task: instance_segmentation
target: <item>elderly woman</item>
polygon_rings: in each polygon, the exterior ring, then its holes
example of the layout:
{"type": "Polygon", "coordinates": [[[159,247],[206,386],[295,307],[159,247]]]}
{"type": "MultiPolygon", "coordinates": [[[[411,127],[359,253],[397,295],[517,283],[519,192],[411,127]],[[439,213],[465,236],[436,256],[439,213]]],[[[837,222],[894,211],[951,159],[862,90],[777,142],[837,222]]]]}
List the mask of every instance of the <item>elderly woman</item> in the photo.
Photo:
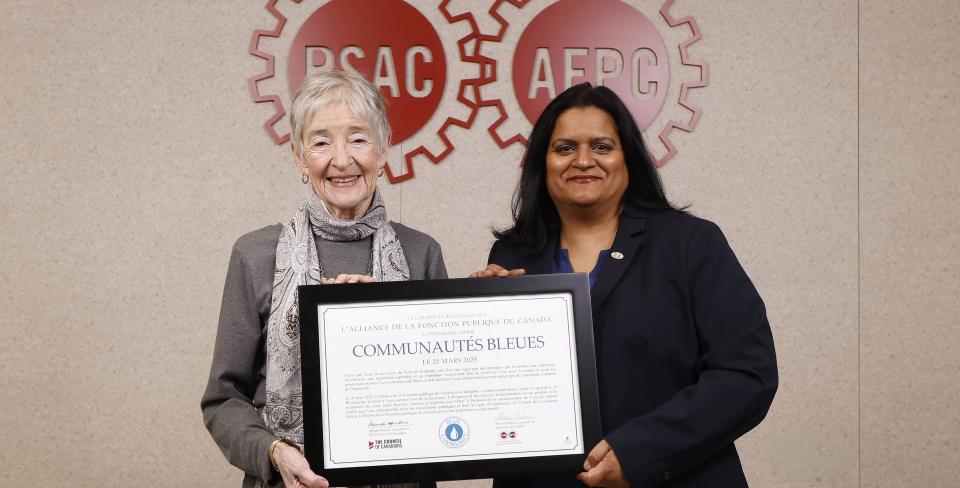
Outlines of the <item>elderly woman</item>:
{"type": "Polygon", "coordinates": [[[773,341],[762,301],[716,225],[674,208],[668,201],[635,121],[620,99],[609,89],[582,84],[560,94],[545,110],[533,128],[514,200],[513,225],[500,233],[489,254],[488,267],[474,276],[504,276],[526,273],[588,272],[591,288],[602,431],[604,438],[588,453],[583,472],[497,479],[494,487],[656,486],[673,487],[743,487],[747,485],[733,441],[762,421],[776,392],[778,378],[773,341]]]}
{"type": "Polygon", "coordinates": [[[265,227],[242,236],[234,245],[227,274],[210,377],[201,405],[205,424],[230,463],[245,471],[244,486],[326,487],[328,482],[311,470],[300,450],[303,440],[297,285],[434,279],[447,278],[440,247],[430,236],[389,220],[377,182],[383,172],[390,133],[382,97],[374,87],[358,75],[337,71],[309,76],[298,89],[289,113],[293,153],[306,187],[305,198],[289,222],[265,227]]]}

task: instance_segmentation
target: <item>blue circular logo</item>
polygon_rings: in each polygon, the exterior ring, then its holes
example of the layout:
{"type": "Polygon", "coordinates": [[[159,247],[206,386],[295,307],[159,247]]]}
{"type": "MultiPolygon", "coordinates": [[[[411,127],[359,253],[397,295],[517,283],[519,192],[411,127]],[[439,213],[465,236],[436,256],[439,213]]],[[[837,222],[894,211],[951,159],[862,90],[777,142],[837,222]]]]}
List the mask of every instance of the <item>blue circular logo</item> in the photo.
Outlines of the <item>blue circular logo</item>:
{"type": "Polygon", "coordinates": [[[441,422],[439,433],[441,442],[448,447],[455,448],[460,447],[466,443],[469,437],[469,428],[467,424],[462,418],[456,417],[448,417],[441,422]]]}
{"type": "Polygon", "coordinates": [[[447,426],[445,433],[447,439],[452,442],[457,442],[463,435],[463,431],[462,427],[458,424],[453,423],[447,426]]]}

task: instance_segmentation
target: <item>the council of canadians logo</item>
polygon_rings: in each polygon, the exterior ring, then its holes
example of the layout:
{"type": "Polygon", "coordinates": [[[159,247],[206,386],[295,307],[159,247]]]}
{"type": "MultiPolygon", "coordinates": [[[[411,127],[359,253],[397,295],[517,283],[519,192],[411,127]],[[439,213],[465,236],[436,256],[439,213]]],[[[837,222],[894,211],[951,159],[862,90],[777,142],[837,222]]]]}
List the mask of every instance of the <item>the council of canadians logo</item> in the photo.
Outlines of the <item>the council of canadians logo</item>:
{"type": "Polygon", "coordinates": [[[272,143],[283,144],[289,142],[289,128],[284,116],[291,96],[304,78],[317,71],[334,68],[357,71],[376,85],[387,100],[393,136],[388,151],[387,179],[394,184],[414,177],[416,164],[439,164],[456,149],[456,138],[469,137],[465,132],[486,132],[500,148],[524,144],[533,123],[550,100],[566,88],[584,81],[609,87],[623,99],[646,134],[658,166],[667,162],[679,152],[672,138],[675,129],[693,132],[702,111],[690,101],[690,90],[708,85],[708,67],[687,50],[702,36],[694,18],[674,14],[674,0],[437,0],[266,0],[264,25],[253,33],[248,50],[263,63],[248,79],[252,99],[266,107],[263,126],[272,143]]]}

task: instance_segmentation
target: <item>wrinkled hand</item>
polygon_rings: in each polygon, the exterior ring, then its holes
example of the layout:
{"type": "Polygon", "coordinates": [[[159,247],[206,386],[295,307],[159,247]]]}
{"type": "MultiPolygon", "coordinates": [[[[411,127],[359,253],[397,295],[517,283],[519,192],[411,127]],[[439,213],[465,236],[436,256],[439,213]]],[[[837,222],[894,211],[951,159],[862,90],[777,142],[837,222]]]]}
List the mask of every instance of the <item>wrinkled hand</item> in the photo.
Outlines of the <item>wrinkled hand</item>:
{"type": "Polygon", "coordinates": [[[322,284],[333,284],[356,283],[365,283],[376,282],[376,279],[368,275],[348,274],[341,274],[334,278],[322,278],[322,284]]]}
{"type": "Polygon", "coordinates": [[[525,269],[521,268],[511,269],[513,270],[507,270],[499,265],[495,264],[489,264],[484,270],[478,271],[470,274],[469,277],[475,278],[492,277],[498,277],[519,276],[525,274],[525,269]]]}
{"type": "Polygon", "coordinates": [[[311,470],[308,462],[303,456],[298,449],[284,443],[278,443],[274,449],[274,460],[284,482],[285,488],[328,488],[329,484],[326,479],[316,474],[311,470]]]}
{"type": "Polygon", "coordinates": [[[612,488],[629,488],[630,485],[623,472],[618,459],[612,448],[606,440],[601,440],[590,452],[584,464],[584,472],[577,476],[586,486],[612,488]]]}

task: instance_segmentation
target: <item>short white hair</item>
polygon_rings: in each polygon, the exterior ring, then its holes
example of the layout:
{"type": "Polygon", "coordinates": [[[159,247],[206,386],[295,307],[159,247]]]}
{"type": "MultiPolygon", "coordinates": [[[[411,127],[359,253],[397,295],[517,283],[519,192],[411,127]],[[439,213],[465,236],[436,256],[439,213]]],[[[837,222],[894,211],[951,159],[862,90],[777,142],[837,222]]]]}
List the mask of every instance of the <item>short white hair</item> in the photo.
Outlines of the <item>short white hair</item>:
{"type": "Polygon", "coordinates": [[[373,131],[372,136],[380,152],[384,152],[389,144],[391,133],[386,110],[386,103],[378,89],[357,73],[334,69],[325,70],[307,77],[300,85],[294,98],[289,113],[289,121],[291,128],[291,138],[297,154],[303,155],[303,131],[310,118],[318,111],[335,102],[343,102],[353,115],[367,122],[373,131]]]}

